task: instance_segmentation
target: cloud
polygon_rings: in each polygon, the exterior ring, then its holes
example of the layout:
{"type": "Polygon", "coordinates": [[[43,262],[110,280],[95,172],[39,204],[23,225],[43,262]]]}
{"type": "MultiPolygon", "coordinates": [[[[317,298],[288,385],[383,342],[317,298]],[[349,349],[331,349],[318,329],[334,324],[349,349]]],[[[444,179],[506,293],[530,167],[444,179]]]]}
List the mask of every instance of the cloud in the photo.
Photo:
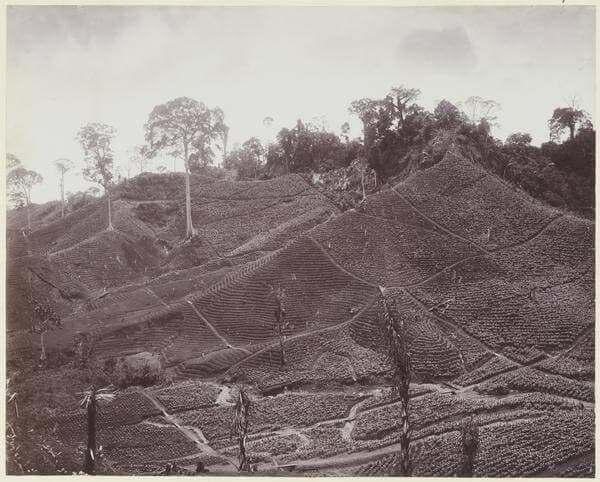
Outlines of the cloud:
{"type": "Polygon", "coordinates": [[[425,70],[445,71],[449,73],[463,73],[473,70],[477,65],[477,59],[470,39],[465,29],[461,27],[452,27],[437,30],[431,29],[422,29],[414,30],[401,40],[397,48],[399,59],[403,62],[418,66],[425,70]]]}

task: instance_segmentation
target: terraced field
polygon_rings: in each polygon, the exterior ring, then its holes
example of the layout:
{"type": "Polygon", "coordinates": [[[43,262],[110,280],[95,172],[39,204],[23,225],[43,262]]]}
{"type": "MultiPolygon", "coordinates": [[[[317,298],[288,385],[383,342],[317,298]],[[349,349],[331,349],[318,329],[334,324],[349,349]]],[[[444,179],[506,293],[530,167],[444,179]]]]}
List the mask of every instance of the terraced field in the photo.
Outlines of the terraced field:
{"type": "MultiPolygon", "coordinates": [[[[480,446],[475,463],[475,476],[594,474],[594,223],[541,204],[466,160],[449,154],[442,162],[368,197],[358,208],[342,212],[297,175],[256,182],[230,182],[192,177],[193,217],[199,236],[189,243],[178,242],[183,226],[181,176],[144,175],[129,181],[114,196],[115,231],[103,230],[104,206],[102,199],[59,220],[39,213],[41,227],[25,238],[16,228],[10,238],[9,292],[14,300],[8,310],[17,328],[25,324],[26,312],[20,310],[30,292],[41,293],[63,311],[63,328],[48,334],[48,347],[55,352],[69,348],[78,333],[91,334],[94,361],[105,367],[132,353],[150,352],[160,355],[165,371],[158,386],[129,388],[101,412],[99,434],[106,460],[115,473],[159,473],[169,462],[193,469],[199,460],[217,474],[234,473],[238,447],[228,436],[237,386],[246,385],[252,400],[248,449],[252,464],[268,474],[345,475],[385,475],[397,461],[399,404],[388,391],[389,375],[378,318],[381,292],[395,299],[405,327],[412,367],[411,412],[414,475],[453,476],[459,471],[461,454],[460,425],[469,416],[480,428],[480,446]],[[283,332],[284,364],[275,322],[275,287],[284,288],[287,325],[283,332]]],[[[84,439],[83,412],[65,404],[64,410],[42,415],[46,435],[76,453],[84,439]]],[[[25,347],[29,334],[15,328],[14,337],[21,336],[25,347]]]]}

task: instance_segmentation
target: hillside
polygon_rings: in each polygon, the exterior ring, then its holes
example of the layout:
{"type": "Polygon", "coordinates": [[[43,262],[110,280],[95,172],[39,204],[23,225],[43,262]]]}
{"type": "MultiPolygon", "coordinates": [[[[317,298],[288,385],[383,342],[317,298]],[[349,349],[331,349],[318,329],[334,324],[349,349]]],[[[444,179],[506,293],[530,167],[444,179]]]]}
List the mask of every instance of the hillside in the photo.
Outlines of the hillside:
{"type": "MultiPolygon", "coordinates": [[[[157,426],[135,425],[135,430],[158,431],[165,420],[153,406],[178,413],[181,426],[201,427],[203,457],[213,454],[210,463],[220,468],[233,454],[225,433],[231,405],[220,399],[193,403],[185,410],[168,407],[168,400],[187,400],[194,385],[229,395],[229,383],[242,381],[256,390],[257,416],[252,447],[258,461],[272,468],[262,452],[272,454],[272,443],[284,444],[275,466],[289,464],[304,472],[353,475],[386,473],[398,441],[397,405],[385,391],[387,370],[377,318],[381,290],[394,298],[405,323],[415,385],[416,435],[421,451],[432,453],[432,465],[419,468],[421,474],[450,475],[457,469],[446,464],[444,454],[458,451],[457,426],[462,416],[475,416],[482,429],[485,453],[499,453],[505,462],[494,465],[494,457],[478,459],[478,475],[512,475],[506,468],[515,462],[518,474],[536,474],[549,467],[591,453],[593,444],[594,314],[594,223],[541,203],[470,161],[449,153],[442,161],[368,197],[358,208],[342,212],[297,174],[265,181],[225,182],[197,176],[192,179],[193,219],[199,237],[183,244],[183,177],[146,175],[132,179],[117,192],[113,204],[114,232],[104,231],[106,208],[103,199],[34,230],[27,239],[9,222],[9,329],[13,329],[10,351],[36,349],[38,338],[19,330],[27,326],[27,275],[34,294],[51,300],[63,316],[63,328],[47,333],[48,347],[56,352],[70,348],[79,332],[93,337],[93,357],[102,363],[143,352],[159,353],[174,387],[141,390],[153,404],[141,419],[155,420],[157,426]],[[282,285],[286,293],[285,363],[282,367],[274,316],[275,302],[271,289],[282,285]],[[549,435],[540,438],[535,457],[521,462],[508,442],[518,435],[516,447],[527,447],[536,433],[535,422],[549,435]],[[568,436],[552,441],[556,423],[579,440],[578,453],[571,453],[568,436]],[[261,395],[277,393],[285,387],[294,391],[272,399],[261,395]],[[161,390],[177,390],[176,398],[162,398],[161,390]],[[511,431],[495,430],[514,419],[511,431]],[[344,429],[319,423],[334,420],[344,429]],[[346,452],[356,453],[356,460],[343,459],[346,452]],[[308,403],[303,389],[315,395],[308,403]],[[290,412],[278,419],[280,409],[290,412]]],[[[109,443],[108,453],[124,473],[151,472],[164,460],[176,459],[159,446],[156,457],[143,454],[109,443]]],[[[174,429],[173,440],[192,464],[194,447],[174,429]]],[[[119,438],[124,425],[113,422],[105,436],[119,438]]],[[[68,419],[82,430],[82,421],[74,408],[68,419]]]]}

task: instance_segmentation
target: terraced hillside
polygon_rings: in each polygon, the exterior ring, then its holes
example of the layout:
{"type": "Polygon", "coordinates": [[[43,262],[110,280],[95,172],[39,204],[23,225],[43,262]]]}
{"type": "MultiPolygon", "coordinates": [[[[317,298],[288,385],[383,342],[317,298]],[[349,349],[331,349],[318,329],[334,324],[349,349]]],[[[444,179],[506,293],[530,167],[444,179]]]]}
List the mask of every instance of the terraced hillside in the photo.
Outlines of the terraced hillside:
{"type": "MultiPolygon", "coordinates": [[[[109,421],[104,428],[106,456],[117,473],[156,473],[167,460],[192,466],[200,459],[219,473],[231,471],[236,452],[226,433],[232,416],[232,383],[248,384],[256,407],[248,452],[261,470],[340,475],[384,475],[394,463],[399,441],[398,402],[390,396],[378,322],[380,293],[394,297],[407,329],[407,342],[413,370],[413,445],[416,475],[456,475],[460,458],[460,421],[469,416],[480,426],[481,448],[475,464],[475,475],[561,475],[593,469],[594,393],[594,223],[544,205],[461,157],[449,154],[442,162],[370,197],[357,208],[342,213],[297,175],[267,181],[233,183],[197,178],[193,188],[193,218],[200,235],[191,243],[177,244],[182,231],[182,192],[173,187],[182,179],[172,175],[162,190],[152,189],[160,177],[142,177],[123,187],[115,202],[115,232],[102,231],[103,204],[99,203],[35,231],[31,236],[38,272],[42,264],[52,285],[77,294],[67,304],[63,329],[48,334],[48,343],[56,350],[68,348],[77,332],[93,336],[93,358],[106,364],[137,352],[158,352],[174,385],[135,390],[121,397],[145,397],[139,409],[127,401],[131,423],[109,421]],[[282,361],[274,314],[274,287],[284,287],[288,323],[284,333],[285,365],[282,361]]],[[[82,430],[81,413],[73,406],[64,415],[82,430]]],[[[16,235],[14,246],[24,241],[16,235]]]]}

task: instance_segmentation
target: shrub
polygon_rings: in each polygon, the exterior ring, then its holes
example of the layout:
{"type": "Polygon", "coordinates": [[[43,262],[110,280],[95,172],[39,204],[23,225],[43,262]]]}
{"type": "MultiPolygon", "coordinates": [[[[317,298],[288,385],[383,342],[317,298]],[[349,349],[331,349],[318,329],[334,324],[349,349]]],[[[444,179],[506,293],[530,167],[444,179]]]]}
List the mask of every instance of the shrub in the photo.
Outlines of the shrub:
{"type": "Polygon", "coordinates": [[[163,378],[164,372],[162,361],[158,355],[147,352],[144,352],[119,359],[116,363],[113,374],[115,383],[122,388],[135,385],[148,386],[156,384],[163,378]]]}

